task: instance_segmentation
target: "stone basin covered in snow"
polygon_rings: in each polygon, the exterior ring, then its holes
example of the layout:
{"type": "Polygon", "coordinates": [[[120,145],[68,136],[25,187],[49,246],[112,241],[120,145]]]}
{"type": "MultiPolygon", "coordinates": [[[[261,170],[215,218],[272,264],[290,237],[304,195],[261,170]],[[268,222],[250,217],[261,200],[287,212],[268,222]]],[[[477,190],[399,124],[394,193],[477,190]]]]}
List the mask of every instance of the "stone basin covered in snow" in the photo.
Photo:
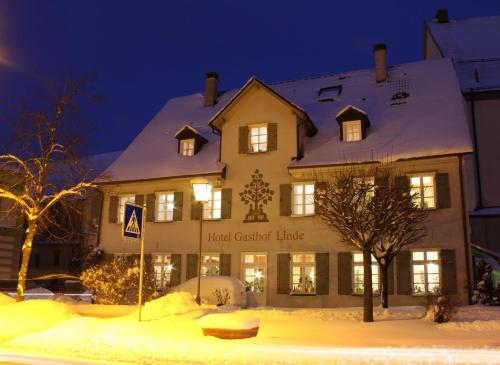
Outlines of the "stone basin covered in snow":
{"type": "Polygon", "coordinates": [[[261,321],[255,317],[240,313],[217,313],[215,314],[208,314],[198,320],[199,323],[205,336],[212,336],[225,339],[240,339],[254,337],[257,335],[261,321]]]}

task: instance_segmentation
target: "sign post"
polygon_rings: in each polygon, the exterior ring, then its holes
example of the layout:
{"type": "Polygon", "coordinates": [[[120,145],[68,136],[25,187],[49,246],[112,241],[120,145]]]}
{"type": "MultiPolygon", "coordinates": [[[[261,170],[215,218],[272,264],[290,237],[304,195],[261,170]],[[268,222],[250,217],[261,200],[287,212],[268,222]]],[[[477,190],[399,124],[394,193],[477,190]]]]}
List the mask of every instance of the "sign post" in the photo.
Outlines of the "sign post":
{"type": "Polygon", "coordinates": [[[124,216],[122,230],[122,238],[133,240],[135,241],[140,240],[140,269],[139,282],[138,305],[138,320],[141,321],[143,276],[144,268],[144,237],[145,229],[146,205],[145,203],[143,206],[127,203],[125,203],[124,216]]]}

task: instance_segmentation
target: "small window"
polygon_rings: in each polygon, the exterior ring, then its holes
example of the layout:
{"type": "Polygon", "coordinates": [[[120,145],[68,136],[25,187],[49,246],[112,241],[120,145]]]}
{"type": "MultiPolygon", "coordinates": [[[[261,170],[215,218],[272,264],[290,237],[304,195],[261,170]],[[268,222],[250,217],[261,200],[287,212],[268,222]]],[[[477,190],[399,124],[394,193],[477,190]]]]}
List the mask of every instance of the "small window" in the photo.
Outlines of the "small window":
{"type": "Polygon", "coordinates": [[[195,139],[185,139],[180,141],[180,149],[181,155],[186,156],[193,156],[194,154],[195,139]]]}
{"type": "Polygon", "coordinates": [[[135,195],[121,195],[123,196],[119,196],[119,201],[118,212],[117,223],[122,224],[125,212],[125,205],[126,203],[130,203],[134,204],[135,202],[135,195]]]}
{"type": "Polygon", "coordinates": [[[163,290],[170,286],[171,280],[171,273],[174,268],[171,262],[171,254],[154,254],[153,257],[153,263],[155,278],[155,285],[157,290],[163,290]]]}
{"type": "Polygon", "coordinates": [[[249,126],[249,138],[250,152],[255,153],[262,152],[266,152],[268,149],[268,131],[267,124],[261,124],[259,125],[253,125],[249,126]]]}
{"type": "Polygon", "coordinates": [[[314,183],[298,183],[293,185],[293,215],[301,216],[308,215],[314,215],[315,211],[314,198],[314,183]]]}
{"type": "Polygon", "coordinates": [[[156,205],[156,221],[161,222],[169,221],[173,221],[174,211],[174,192],[167,192],[165,193],[157,193],[156,205]]]}
{"type": "Polygon", "coordinates": [[[361,141],[362,137],[361,127],[361,123],[360,119],[355,121],[349,121],[343,122],[342,126],[343,132],[343,140],[347,142],[361,141]]]}
{"type": "Polygon", "coordinates": [[[202,255],[201,266],[201,275],[204,276],[216,276],[220,275],[220,255],[218,254],[204,254],[202,255]]]}
{"type": "Polygon", "coordinates": [[[412,251],[412,264],[413,294],[416,295],[434,295],[439,294],[441,289],[440,284],[440,272],[439,251],[435,250],[431,251],[412,251]]]}
{"type": "Polygon", "coordinates": [[[411,194],[413,198],[414,203],[419,207],[425,209],[431,209],[436,208],[434,174],[421,174],[410,176],[410,180],[411,194]]]}
{"type": "MultiPolygon", "coordinates": [[[[353,259],[353,294],[364,294],[364,277],[363,254],[361,253],[353,253],[352,257],[353,259]]],[[[378,294],[380,286],[379,285],[379,267],[375,257],[371,254],[371,258],[372,264],[371,266],[372,270],[372,289],[374,294],[378,294]]]]}
{"type": "Polygon", "coordinates": [[[315,253],[292,253],[292,261],[291,270],[292,294],[314,294],[316,281],[315,280],[315,253]]]}
{"type": "Polygon", "coordinates": [[[210,194],[210,198],[207,202],[203,204],[203,220],[221,219],[222,198],[221,189],[213,189],[210,194]]]}

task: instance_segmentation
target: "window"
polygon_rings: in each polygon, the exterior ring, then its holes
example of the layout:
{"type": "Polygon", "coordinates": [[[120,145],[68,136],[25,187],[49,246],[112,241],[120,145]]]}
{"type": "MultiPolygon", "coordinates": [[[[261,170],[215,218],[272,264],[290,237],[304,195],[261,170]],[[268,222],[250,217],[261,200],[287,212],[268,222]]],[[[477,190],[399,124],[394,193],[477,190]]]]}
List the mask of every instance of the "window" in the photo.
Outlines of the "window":
{"type": "Polygon", "coordinates": [[[311,253],[292,253],[292,294],[315,294],[315,254],[311,253]]]}
{"type": "Polygon", "coordinates": [[[375,178],[364,177],[362,178],[354,178],[354,184],[355,184],[361,188],[366,187],[368,190],[366,194],[366,198],[369,200],[373,199],[373,198],[375,194],[375,178]]]}
{"type": "Polygon", "coordinates": [[[171,254],[154,254],[153,257],[153,261],[155,280],[155,285],[157,290],[162,290],[170,286],[171,278],[171,273],[174,268],[171,262],[171,254]]]}
{"type": "MultiPolygon", "coordinates": [[[[363,294],[364,290],[364,276],[363,257],[363,253],[353,253],[352,258],[353,256],[353,294],[363,294]]],[[[372,266],[372,287],[373,293],[379,293],[379,268],[378,264],[373,255],[371,255],[372,266]]]]}
{"type": "Polygon", "coordinates": [[[266,124],[259,125],[255,125],[249,126],[250,134],[249,132],[250,142],[250,152],[254,153],[267,151],[267,144],[268,130],[266,124]]]}
{"type": "Polygon", "coordinates": [[[314,208],[314,183],[301,183],[293,185],[293,215],[313,215],[315,211],[314,208]]]}
{"type": "Polygon", "coordinates": [[[202,256],[201,267],[201,275],[204,276],[216,276],[220,275],[220,258],[219,254],[203,254],[202,256]]]}
{"type": "Polygon", "coordinates": [[[436,207],[435,197],[434,178],[434,174],[420,174],[418,175],[414,175],[410,177],[410,181],[411,193],[414,202],[418,207],[426,209],[431,209],[436,207]]]}
{"type": "Polygon", "coordinates": [[[193,156],[194,154],[195,139],[185,139],[180,141],[180,149],[181,155],[186,156],[193,156]]]}
{"type": "Polygon", "coordinates": [[[361,127],[361,123],[360,119],[355,121],[349,121],[343,122],[342,126],[343,132],[343,140],[347,142],[360,141],[362,138],[361,127]]]}
{"type": "Polygon", "coordinates": [[[413,288],[413,295],[426,295],[439,294],[440,288],[439,251],[412,251],[412,266],[413,288]]]}
{"type": "Polygon", "coordinates": [[[135,203],[135,195],[121,195],[123,196],[119,196],[119,201],[118,212],[117,223],[121,224],[123,221],[125,210],[125,204],[128,203],[135,203]]]}
{"type": "Polygon", "coordinates": [[[244,253],[243,256],[243,280],[245,285],[246,291],[258,293],[263,293],[265,288],[265,277],[264,279],[267,263],[267,258],[266,254],[262,254],[244,253]]]}
{"type": "Polygon", "coordinates": [[[174,211],[174,193],[172,192],[157,193],[156,205],[156,221],[162,222],[165,221],[173,221],[174,211]]]}
{"type": "Polygon", "coordinates": [[[221,214],[222,200],[221,189],[213,189],[210,194],[209,200],[203,204],[203,219],[207,220],[216,219],[221,219],[221,214]]]}

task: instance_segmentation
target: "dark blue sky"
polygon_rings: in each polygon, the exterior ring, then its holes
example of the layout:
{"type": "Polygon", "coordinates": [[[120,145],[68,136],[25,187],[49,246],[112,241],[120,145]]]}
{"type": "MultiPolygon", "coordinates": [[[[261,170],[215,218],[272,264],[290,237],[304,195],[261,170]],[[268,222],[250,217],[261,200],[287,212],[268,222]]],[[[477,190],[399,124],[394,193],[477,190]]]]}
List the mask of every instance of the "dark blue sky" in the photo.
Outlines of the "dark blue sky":
{"type": "Polygon", "coordinates": [[[382,42],[387,44],[390,65],[422,59],[422,25],[424,20],[433,17],[437,8],[447,7],[452,18],[500,15],[500,2],[491,0],[411,1],[289,1],[181,0],[173,1],[1,0],[0,5],[0,55],[15,66],[0,65],[0,101],[7,102],[25,97],[40,77],[61,78],[68,69],[79,75],[96,71],[98,92],[107,98],[107,103],[88,111],[97,125],[87,152],[105,152],[125,148],[169,98],[204,91],[204,72],[213,70],[219,72],[221,89],[239,88],[252,74],[270,82],[372,67],[372,44],[382,42]]]}

